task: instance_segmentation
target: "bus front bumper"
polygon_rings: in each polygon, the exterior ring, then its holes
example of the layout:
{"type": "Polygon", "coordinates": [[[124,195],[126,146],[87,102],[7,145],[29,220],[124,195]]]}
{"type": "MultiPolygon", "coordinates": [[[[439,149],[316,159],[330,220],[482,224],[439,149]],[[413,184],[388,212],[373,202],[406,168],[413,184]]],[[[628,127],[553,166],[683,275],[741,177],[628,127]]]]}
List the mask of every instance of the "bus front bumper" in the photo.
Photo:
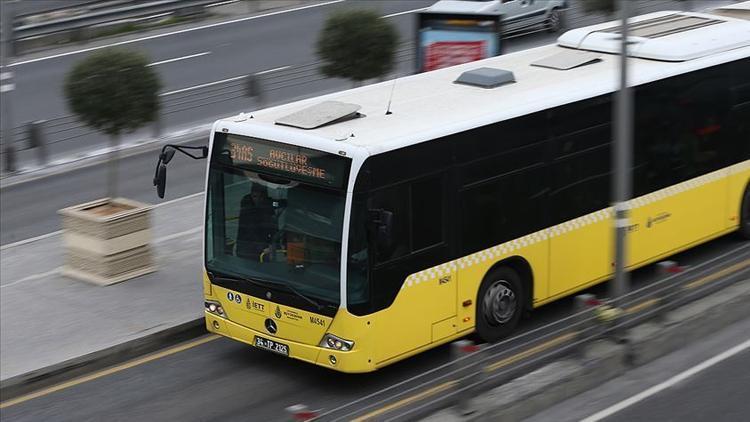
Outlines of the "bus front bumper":
{"type": "Polygon", "coordinates": [[[268,334],[254,330],[210,313],[205,312],[206,329],[210,332],[230,338],[250,345],[255,347],[255,338],[259,337],[277,342],[288,346],[288,357],[311,363],[341,372],[356,373],[369,372],[375,369],[362,352],[357,350],[345,351],[339,351],[297,342],[286,339],[276,338],[268,334]]]}

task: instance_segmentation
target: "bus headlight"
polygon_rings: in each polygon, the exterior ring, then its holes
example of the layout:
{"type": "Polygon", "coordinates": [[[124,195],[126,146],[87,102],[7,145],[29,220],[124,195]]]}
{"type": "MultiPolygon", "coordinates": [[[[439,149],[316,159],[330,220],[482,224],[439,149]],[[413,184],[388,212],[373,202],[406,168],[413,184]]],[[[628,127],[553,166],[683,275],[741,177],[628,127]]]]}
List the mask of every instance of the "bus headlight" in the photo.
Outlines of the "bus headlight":
{"type": "Polygon", "coordinates": [[[331,334],[325,334],[319,345],[320,346],[328,349],[344,351],[349,351],[353,349],[354,343],[355,342],[343,339],[331,334]]]}
{"type": "Polygon", "coordinates": [[[219,302],[207,300],[204,302],[205,310],[210,313],[221,317],[226,319],[226,314],[223,308],[219,302]]]}

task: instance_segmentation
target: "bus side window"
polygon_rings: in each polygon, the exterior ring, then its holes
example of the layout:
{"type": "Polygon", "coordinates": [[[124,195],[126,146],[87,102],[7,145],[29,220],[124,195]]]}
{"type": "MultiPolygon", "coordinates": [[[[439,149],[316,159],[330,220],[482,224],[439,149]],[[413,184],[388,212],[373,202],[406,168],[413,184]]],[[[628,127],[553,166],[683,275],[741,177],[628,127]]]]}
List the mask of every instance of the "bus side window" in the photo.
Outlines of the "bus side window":
{"type": "Polygon", "coordinates": [[[443,185],[441,176],[437,176],[414,182],[411,187],[411,205],[412,213],[411,217],[412,227],[412,250],[415,251],[422,249],[441,243],[444,237],[443,234],[443,185]]]}
{"type": "Polygon", "coordinates": [[[399,185],[381,189],[373,193],[368,205],[368,209],[381,209],[393,213],[392,242],[391,246],[388,251],[383,251],[375,257],[376,264],[388,261],[409,254],[410,246],[409,219],[410,214],[409,187],[406,183],[399,185]]]}
{"type": "Polygon", "coordinates": [[[413,182],[402,184],[377,191],[372,195],[368,209],[382,209],[393,213],[392,245],[389,251],[376,257],[376,264],[390,261],[435,245],[442,243],[444,238],[443,201],[443,193],[444,189],[442,175],[419,179],[413,182]]]}
{"type": "Polygon", "coordinates": [[[555,137],[553,145],[553,158],[551,170],[552,188],[550,199],[556,205],[551,209],[553,223],[560,223],[607,207],[610,201],[611,141],[612,127],[610,122],[611,104],[611,96],[602,96],[564,107],[553,113],[553,130],[555,137]]]}
{"type": "Polygon", "coordinates": [[[634,191],[635,195],[642,195],[718,169],[734,158],[731,139],[736,128],[731,121],[732,94],[727,81],[727,68],[720,66],[651,83],[636,90],[635,158],[636,169],[634,191]]]}

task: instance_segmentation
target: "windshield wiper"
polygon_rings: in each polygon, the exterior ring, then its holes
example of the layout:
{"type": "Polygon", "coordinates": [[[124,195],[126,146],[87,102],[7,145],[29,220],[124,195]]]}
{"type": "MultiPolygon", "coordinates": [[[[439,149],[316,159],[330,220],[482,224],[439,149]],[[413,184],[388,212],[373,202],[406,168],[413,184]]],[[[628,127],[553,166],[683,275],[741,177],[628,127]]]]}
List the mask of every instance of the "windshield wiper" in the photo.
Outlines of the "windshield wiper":
{"type": "Polygon", "coordinates": [[[316,301],[306,296],[300,292],[290,284],[281,283],[277,282],[269,282],[269,284],[280,286],[295,294],[313,305],[319,311],[323,310],[323,306],[316,301]]]}
{"type": "Polygon", "coordinates": [[[324,307],[314,300],[306,296],[293,287],[292,285],[278,282],[266,281],[258,281],[253,279],[236,277],[216,276],[209,272],[208,275],[211,280],[228,281],[234,282],[239,281],[249,282],[250,283],[260,287],[267,288],[270,286],[279,287],[296,295],[313,305],[319,312],[324,307]]]}

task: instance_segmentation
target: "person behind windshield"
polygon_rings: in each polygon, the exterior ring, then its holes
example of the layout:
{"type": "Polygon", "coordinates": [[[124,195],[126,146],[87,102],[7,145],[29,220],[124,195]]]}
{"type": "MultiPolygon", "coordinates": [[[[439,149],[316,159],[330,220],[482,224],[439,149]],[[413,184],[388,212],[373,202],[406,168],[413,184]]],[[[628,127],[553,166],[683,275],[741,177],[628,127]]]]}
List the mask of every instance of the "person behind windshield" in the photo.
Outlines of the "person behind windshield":
{"type": "Polygon", "coordinates": [[[271,245],[273,233],[275,232],[273,203],[264,186],[257,182],[252,184],[251,192],[243,197],[241,201],[236,246],[236,256],[259,261],[262,255],[271,245]]]}

